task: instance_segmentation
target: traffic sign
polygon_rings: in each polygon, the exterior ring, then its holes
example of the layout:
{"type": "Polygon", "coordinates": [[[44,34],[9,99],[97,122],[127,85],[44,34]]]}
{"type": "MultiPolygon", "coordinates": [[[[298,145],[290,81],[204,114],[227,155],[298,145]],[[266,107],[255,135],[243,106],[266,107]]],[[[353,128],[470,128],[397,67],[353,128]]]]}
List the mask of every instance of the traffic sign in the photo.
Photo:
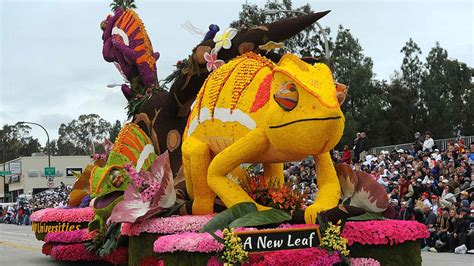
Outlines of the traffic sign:
{"type": "Polygon", "coordinates": [[[4,176],[6,175],[10,175],[13,173],[10,171],[0,171],[0,175],[4,176]]]}
{"type": "Polygon", "coordinates": [[[51,180],[47,182],[48,189],[49,188],[53,188],[54,186],[54,181],[51,181],[51,180]]]}
{"type": "Polygon", "coordinates": [[[47,176],[54,176],[56,175],[56,171],[55,167],[46,167],[44,168],[45,176],[49,177],[47,176]]]}
{"type": "Polygon", "coordinates": [[[66,168],[66,176],[74,176],[74,173],[81,174],[82,172],[82,168],[66,168]]]}

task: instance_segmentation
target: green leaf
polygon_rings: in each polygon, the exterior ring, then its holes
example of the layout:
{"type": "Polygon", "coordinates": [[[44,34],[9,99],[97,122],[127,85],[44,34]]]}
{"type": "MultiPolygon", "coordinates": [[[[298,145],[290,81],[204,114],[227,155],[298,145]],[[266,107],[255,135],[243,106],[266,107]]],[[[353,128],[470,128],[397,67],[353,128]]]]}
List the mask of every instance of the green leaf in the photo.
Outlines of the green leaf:
{"type": "Polygon", "coordinates": [[[200,232],[214,232],[218,230],[221,230],[227,227],[233,221],[249,213],[256,212],[258,211],[254,203],[248,202],[244,202],[235,205],[230,208],[225,210],[218,214],[203,227],[200,232]]]}
{"type": "Polygon", "coordinates": [[[274,209],[249,213],[237,219],[230,223],[229,227],[244,227],[259,226],[263,225],[280,223],[286,221],[291,220],[291,215],[285,211],[274,209]]]}

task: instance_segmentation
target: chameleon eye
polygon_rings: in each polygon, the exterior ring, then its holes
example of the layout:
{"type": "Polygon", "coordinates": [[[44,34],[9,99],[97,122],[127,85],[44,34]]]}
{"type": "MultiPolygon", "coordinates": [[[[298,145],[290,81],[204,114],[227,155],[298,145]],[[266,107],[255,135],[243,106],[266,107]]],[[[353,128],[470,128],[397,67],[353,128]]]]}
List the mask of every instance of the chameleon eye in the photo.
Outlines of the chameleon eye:
{"type": "Polygon", "coordinates": [[[109,175],[109,179],[111,183],[114,187],[120,187],[124,181],[124,178],[122,172],[118,170],[112,170],[109,175]]]}
{"type": "Polygon", "coordinates": [[[286,111],[290,111],[294,109],[298,103],[299,95],[295,84],[291,82],[287,82],[282,84],[280,88],[276,91],[274,95],[274,99],[281,108],[286,111]]]}

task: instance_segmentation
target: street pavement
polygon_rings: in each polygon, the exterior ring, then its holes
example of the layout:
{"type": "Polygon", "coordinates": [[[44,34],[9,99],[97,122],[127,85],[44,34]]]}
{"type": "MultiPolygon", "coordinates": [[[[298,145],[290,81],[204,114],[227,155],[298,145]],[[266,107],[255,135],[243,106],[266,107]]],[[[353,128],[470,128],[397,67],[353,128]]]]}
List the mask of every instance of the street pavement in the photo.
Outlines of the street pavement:
{"type": "MultiPolygon", "coordinates": [[[[21,226],[4,224],[0,224],[0,265],[17,266],[27,266],[31,265],[36,266],[41,266],[45,265],[52,266],[91,265],[107,265],[106,263],[100,262],[93,263],[89,262],[68,263],[64,262],[58,262],[53,260],[48,256],[42,254],[41,249],[43,242],[36,240],[34,234],[31,230],[31,226],[21,226]]],[[[468,254],[464,255],[448,253],[440,253],[422,252],[423,265],[432,266],[454,266],[458,265],[467,266],[474,266],[474,255],[468,254]]]]}

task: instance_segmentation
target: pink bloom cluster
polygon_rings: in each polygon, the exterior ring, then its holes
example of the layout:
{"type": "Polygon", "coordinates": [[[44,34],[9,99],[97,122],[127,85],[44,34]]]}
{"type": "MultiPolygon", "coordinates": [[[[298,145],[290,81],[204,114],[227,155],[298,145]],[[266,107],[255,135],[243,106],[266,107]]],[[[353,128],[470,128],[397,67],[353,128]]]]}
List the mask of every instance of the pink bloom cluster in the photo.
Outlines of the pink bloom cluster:
{"type": "MultiPolygon", "coordinates": [[[[223,249],[223,245],[215,240],[210,234],[206,233],[181,233],[179,234],[162,236],[157,239],[154,244],[154,251],[157,253],[171,253],[179,251],[207,253],[218,252],[223,249]]],[[[222,238],[222,233],[219,231],[215,234],[222,238]]]]}
{"type": "Polygon", "coordinates": [[[97,255],[87,250],[84,244],[80,243],[75,244],[55,245],[51,247],[50,255],[54,260],[67,261],[100,261],[104,260],[116,265],[126,264],[128,261],[128,247],[121,247],[115,250],[110,254],[104,257],[97,256],[97,255]]]}
{"type": "Polygon", "coordinates": [[[48,243],[50,242],[55,243],[79,243],[90,240],[93,238],[94,232],[89,232],[87,228],[83,229],[73,231],[51,232],[46,235],[44,241],[48,243]]]}
{"type": "Polygon", "coordinates": [[[93,155],[93,159],[94,161],[101,160],[106,160],[107,158],[106,154],[98,153],[97,153],[93,155]]]}
{"type": "Polygon", "coordinates": [[[32,222],[74,222],[78,223],[83,222],[90,222],[94,217],[94,211],[90,206],[85,208],[72,208],[68,209],[56,208],[49,208],[40,210],[33,213],[30,218],[32,222]]]}
{"type": "Polygon", "coordinates": [[[399,244],[408,241],[412,241],[429,237],[429,233],[425,225],[414,221],[394,220],[370,220],[372,221],[354,222],[347,222],[341,235],[348,239],[348,246],[352,245],[355,243],[374,245],[384,245],[388,244],[390,245],[399,244]]]}
{"type": "Polygon", "coordinates": [[[353,266],[379,266],[381,265],[380,262],[372,258],[350,258],[349,261],[350,265],[353,266]]]}
{"type": "Polygon", "coordinates": [[[148,202],[152,200],[160,188],[161,184],[153,181],[153,178],[146,178],[147,173],[148,175],[151,173],[147,172],[138,172],[129,164],[125,166],[125,169],[128,173],[134,185],[138,190],[143,201],[144,202],[148,202]]]}
{"type": "Polygon", "coordinates": [[[133,236],[137,236],[144,232],[148,233],[167,234],[171,234],[189,232],[196,232],[200,230],[212,219],[214,215],[194,216],[188,215],[190,216],[177,216],[157,218],[148,219],[134,224],[130,223],[122,223],[121,233],[122,235],[133,236]]]}
{"type": "Polygon", "coordinates": [[[86,249],[85,245],[81,243],[76,244],[58,245],[53,246],[51,250],[51,257],[56,260],[65,261],[87,261],[102,260],[102,258],[90,252],[86,249]]]}
{"type": "Polygon", "coordinates": [[[128,263],[128,247],[121,247],[119,248],[114,250],[108,255],[102,258],[104,260],[114,265],[124,265],[128,263]]]}
{"type": "MultiPolygon", "coordinates": [[[[284,250],[249,254],[249,258],[248,262],[242,265],[257,265],[262,266],[267,265],[278,266],[297,265],[324,266],[336,264],[342,261],[337,253],[330,254],[325,249],[317,248],[306,248],[308,249],[290,250],[284,250]]],[[[208,261],[208,266],[212,266],[223,265],[214,256],[208,261]]]]}

